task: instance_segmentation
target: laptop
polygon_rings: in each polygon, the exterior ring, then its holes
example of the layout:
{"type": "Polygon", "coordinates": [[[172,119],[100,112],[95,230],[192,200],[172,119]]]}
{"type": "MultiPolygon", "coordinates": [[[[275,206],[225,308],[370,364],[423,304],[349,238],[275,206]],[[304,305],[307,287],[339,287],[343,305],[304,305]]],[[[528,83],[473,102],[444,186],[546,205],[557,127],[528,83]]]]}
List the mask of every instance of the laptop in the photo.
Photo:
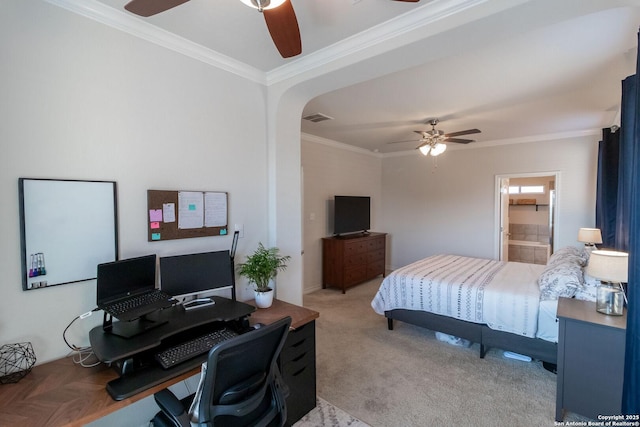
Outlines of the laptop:
{"type": "Polygon", "coordinates": [[[121,260],[101,264],[97,265],[97,307],[119,320],[129,322],[161,309],[170,307],[177,302],[167,293],[155,288],[156,278],[156,254],[121,260]]]}

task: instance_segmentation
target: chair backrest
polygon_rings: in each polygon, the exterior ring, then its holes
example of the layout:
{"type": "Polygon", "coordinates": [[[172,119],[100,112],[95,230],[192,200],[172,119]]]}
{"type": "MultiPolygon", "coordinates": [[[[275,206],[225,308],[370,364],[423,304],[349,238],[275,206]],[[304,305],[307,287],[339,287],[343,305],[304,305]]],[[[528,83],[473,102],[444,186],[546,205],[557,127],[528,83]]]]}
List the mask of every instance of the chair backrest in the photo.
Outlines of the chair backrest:
{"type": "Polygon", "coordinates": [[[286,317],[278,321],[243,334],[231,340],[223,342],[212,348],[209,354],[197,414],[197,423],[210,426],[244,426],[283,425],[286,418],[286,386],[283,384],[277,364],[277,359],[286,339],[291,323],[291,317],[286,317]]]}

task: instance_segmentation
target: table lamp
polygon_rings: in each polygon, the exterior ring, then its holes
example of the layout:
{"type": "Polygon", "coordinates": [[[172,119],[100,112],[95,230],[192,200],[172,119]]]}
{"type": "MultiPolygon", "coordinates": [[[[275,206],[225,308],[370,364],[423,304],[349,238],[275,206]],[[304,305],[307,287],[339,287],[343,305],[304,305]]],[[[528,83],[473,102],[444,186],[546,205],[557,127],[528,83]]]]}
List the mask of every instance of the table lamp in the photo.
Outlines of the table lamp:
{"type": "Polygon", "coordinates": [[[596,310],[602,314],[615,315],[622,315],[624,304],[626,297],[622,284],[628,281],[628,253],[606,250],[593,250],[586,269],[586,273],[601,281],[596,293],[596,310]]]}
{"type": "Polygon", "coordinates": [[[594,228],[579,228],[578,239],[579,242],[585,243],[585,249],[592,251],[596,249],[595,244],[602,244],[602,237],[600,229],[594,228]]]}

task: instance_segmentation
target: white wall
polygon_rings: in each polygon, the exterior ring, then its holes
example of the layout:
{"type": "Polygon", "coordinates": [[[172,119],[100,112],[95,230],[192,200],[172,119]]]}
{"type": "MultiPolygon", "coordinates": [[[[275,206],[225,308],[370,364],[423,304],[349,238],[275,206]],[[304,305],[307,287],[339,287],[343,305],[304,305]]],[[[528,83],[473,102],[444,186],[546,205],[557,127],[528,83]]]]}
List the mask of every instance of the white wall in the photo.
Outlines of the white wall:
{"type": "Polygon", "coordinates": [[[593,226],[595,219],[595,200],[597,145],[597,137],[590,136],[562,140],[447,151],[436,159],[415,155],[384,158],[382,181],[383,215],[382,226],[390,235],[390,261],[393,269],[437,253],[452,253],[469,256],[493,258],[497,235],[495,224],[495,175],[559,171],[560,179],[556,184],[558,205],[557,248],[576,244],[577,231],[580,227],[593,226]]]}
{"type": "Polygon", "coordinates": [[[452,149],[437,158],[416,154],[380,156],[343,148],[337,143],[332,144],[307,135],[302,135],[302,160],[304,179],[304,291],[309,292],[320,288],[322,263],[321,238],[330,234],[327,216],[327,200],[337,193],[372,194],[373,230],[387,232],[387,264],[389,268],[396,268],[435,253],[453,253],[470,256],[493,258],[497,238],[495,208],[496,200],[495,175],[548,172],[559,173],[560,179],[556,184],[558,205],[557,248],[576,244],[577,228],[594,225],[595,219],[595,202],[597,138],[593,136],[519,144],[466,149],[452,149]]]}
{"type": "MultiPolygon", "coordinates": [[[[146,189],[228,191],[229,195],[229,224],[244,223],[245,237],[239,241],[238,259],[252,251],[259,241],[267,241],[267,164],[265,94],[262,86],[133,37],[39,0],[17,0],[2,3],[0,18],[0,56],[2,63],[0,86],[0,194],[2,198],[0,205],[0,272],[0,344],[27,341],[32,342],[39,363],[65,355],[69,351],[62,339],[62,331],[74,317],[95,308],[95,281],[90,281],[22,292],[18,200],[18,177],[116,180],[118,187],[120,254],[122,258],[151,253],[160,255],[230,248],[231,236],[147,243],[146,189]]],[[[97,315],[73,325],[67,337],[74,345],[87,345],[87,330],[101,320],[97,315]]],[[[251,298],[243,280],[238,285],[239,299],[251,298]]]]}
{"type": "Polygon", "coordinates": [[[322,246],[321,239],[332,234],[328,208],[328,203],[336,195],[358,195],[371,197],[371,230],[385,232],[380,225],[382,204],[381,187],[382,161],[380,156],[361,150],[340,148],[339,144],[324,142],[309,135],[302,135],[302,161],[304,188],[303,193],[304,265],[304,292],[307,293],[321,288],[322,274],[322,246]]]}

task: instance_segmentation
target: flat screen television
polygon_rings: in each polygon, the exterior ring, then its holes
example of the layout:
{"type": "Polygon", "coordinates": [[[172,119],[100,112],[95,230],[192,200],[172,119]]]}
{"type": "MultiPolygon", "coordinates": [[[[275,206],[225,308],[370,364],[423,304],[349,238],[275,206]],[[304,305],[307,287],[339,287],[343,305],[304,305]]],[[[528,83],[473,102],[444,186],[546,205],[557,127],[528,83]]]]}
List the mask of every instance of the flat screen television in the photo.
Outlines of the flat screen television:
{"type": "Polygon", "coordinates": [[[172,296],[183,300],[184,308],[191,308],[215,303],[211,298],[201,298],[202,295],[210,291],[234,287],[235,283],[231,256],[229,250],[160,257],[160,288],[172,296]]]}
{"type": "Polygon", "coordinates": [[[334,198],[334,234],[337,235],[359,232],[367,232],[370,228],[370,196],[342,196],[336,195],[334,198]]]}

